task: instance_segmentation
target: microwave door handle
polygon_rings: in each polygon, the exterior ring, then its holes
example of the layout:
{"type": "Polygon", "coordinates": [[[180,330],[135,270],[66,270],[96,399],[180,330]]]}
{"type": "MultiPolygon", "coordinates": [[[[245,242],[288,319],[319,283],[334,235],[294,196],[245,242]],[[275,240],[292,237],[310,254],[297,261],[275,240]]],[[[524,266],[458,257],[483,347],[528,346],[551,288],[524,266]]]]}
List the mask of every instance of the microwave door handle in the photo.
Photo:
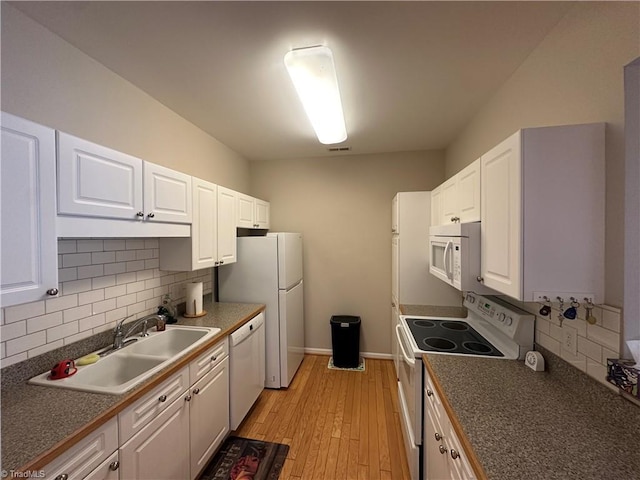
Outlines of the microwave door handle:
{"type": "Polygon", "coordinates": [[[404,361],[412,367],[415,366],[415,358],[412,358],[408,355],[407,354],[405,349],[404,342],[401,337],[404,334],[399,330],[403,328],[402,327],[401,325],[396,325],[396,334],[402,355],[404,357],[404,361]]]}
{"type": "Polygon", "coordinates": [[[453,250],[453,241],[448,241],[445,248],[444,255],[444,261],[445,273],[448,279],[453,280],[453,270],[450,266],[450,260],[453,250]]]}

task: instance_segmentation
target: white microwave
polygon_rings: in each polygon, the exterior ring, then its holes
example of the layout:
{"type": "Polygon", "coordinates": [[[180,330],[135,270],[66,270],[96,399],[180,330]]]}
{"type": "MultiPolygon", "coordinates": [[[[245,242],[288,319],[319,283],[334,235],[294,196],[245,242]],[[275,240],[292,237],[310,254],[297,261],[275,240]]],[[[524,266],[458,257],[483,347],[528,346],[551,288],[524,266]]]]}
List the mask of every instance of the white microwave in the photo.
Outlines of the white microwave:
{"type": "Polygon", "coordinates": [[[492,293],[497,293],[479,282],[481,264],[480,259],[480,222],[464,223],[430,227],[429,244],[429,269],[430,273],[448,284],[461,291],[472,291],[479,294],[492,293]]]}

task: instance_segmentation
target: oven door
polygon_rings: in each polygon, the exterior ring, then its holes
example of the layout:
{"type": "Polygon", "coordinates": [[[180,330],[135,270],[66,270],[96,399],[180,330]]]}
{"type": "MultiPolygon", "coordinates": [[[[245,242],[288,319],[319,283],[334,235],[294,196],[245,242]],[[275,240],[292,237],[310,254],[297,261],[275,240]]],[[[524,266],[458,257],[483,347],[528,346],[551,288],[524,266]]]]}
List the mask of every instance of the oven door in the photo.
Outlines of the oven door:
{"type": "Polygon", "coordinates": [[[430,273],[443,281],[452,285],[453,279],[453,253],[454,243],[452,238],[432,236],[429,241],[430,245],[429,251],[430,253],[429,263],[430,263],[429,269],[430,273]]]}
{"type": "Polygon", "coordinates": [[[400,408],[401,423],[409,467],[411,471],[411,479],[419,479],[420,457],[420,446],[422,442],[422,373],[421,362],[417,362],[407,336],[409,333],[401,321],[396,327],[396,339],[400,356],[398,378],[398,389],[400,408]]]}

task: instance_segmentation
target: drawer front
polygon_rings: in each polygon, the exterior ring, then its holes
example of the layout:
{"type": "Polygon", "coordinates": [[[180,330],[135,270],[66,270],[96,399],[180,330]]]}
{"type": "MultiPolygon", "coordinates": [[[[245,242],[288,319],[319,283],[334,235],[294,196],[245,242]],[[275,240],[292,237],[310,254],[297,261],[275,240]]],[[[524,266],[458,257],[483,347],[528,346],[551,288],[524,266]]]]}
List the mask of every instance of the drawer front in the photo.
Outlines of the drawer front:
{"type": "Polygon", "coordinates": [[[65,452],[43,468],[47,479],[67,478],[68,480],[83,479],[114,452],[118,449],[118,428],[117,419],[113,418],[98,429],[88,435],[78,443],[65,452]]]}
{"type": "Polygon", "coordinates": [[[433,382],[425,367],[424,374],[425,384],[424,388],[425,392],[425,397],[431,404],[435,413],[438,423],[442,426],[444,421],[443,418],[446,414],[444,408],[440,399],[434,387],[433,382]]]}
{"type": "Polygon", "coordinates": [[[229,352],[228,341],[228,337],[225,337],[222,341],[216,344],[195,360],[191,362],[189,367],[190,371],[190,384],[193,384],[222,362],[223,359],[227,357],[229,352]]]}
{"type": "Polygon", "coordinates": [[[119,480],[119,452],[115,451],[111,456],[104,461],[92,472],[83,480],[119,480]]]}
{"type": "Polygon", "coordinates": [[[189,372],[188,367],[185,367],[140,399],[121,412],[118,417],[120,436],[120,444],[124,443],[167,408],[173,401],[184,394],[189,387],[189,372]]]}

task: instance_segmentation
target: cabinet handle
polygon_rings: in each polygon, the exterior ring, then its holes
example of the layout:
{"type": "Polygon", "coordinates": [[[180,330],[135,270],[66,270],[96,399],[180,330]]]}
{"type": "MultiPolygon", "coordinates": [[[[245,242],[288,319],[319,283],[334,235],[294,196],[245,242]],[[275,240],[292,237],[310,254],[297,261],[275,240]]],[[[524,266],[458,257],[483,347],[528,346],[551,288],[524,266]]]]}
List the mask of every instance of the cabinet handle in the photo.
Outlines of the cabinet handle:
{"type": "Polygon", "coordinates": [[[167,396],[165,395],[161,395],[158,400],[161,402],[165,402],[167,400],[167,396]]]}
{"type": "Polygon", "coordinates": [[[450,454],[452,458],[454,460],[460,457],[459,453],[454,449],[451,449],[450,454]]]}
{"type": "Polygon", "coordinates": [[[437,432],[435,432],[435,440],[438,441],[442,440],[442,435],[437,432]]]}
{"type": "Polygon", "coordinates": [[[64,473],[64,474],[59,475],[53,480],[68,480],[69,477],[68,474],[64,473]]]}
{"type": "Polygon", "coordinates": [[[114,461],[109,465],[109,469],[113,471],[116,471],[119,467],[119,461],[114,461]]]}
{"type": "Polygon", "coordinates": [[[155,216],[156,215],[152,212],[151,211],[148,215],[147,213],[147,217],[150,218],[154,218],[155,216]]]}
{"type": "Polygon", "coordinates": [[[216,261],[214,264],[214,266],[217,266],[221,263],[217,261],[216,261]]]}
{"type": "Polygon", "coordinates": [[[484,283],[484,278],[481,276],[477,276],[476,280],[480,283],[484,283]]]}
{"type": "Polygon", "coordinates": [[[397,306],[395,304],[395,302],[391,302],[391,306],[393,307],[397,306]]]}
{"type": "Polygon", "coordinates": [[[433,397],[433,391],[429,389],[427,389],[427,396],[431,397],[432,395],[433,397]]]}
{"type": "Polygon", "coordinates": [[[51,288],[46,291],[47,295],[51,296],[55,296],[58,295],[59,291],[57,288],[51,288]]]}
{"type": "Polygon", "coordinates": [[[139,217],[144,217],[144,213],[141,211],[140,211],[136,213],[136,216],[139,217]]]}
{"type": "Polygon", "coordinates": [[[191,395],[187,395],[185,398],[185,401],[190,402],[192,398],[192,396],[191,395]]]}
{"type": "Polygon", "coordinates": [[[460,221],[460,218],[456,216],[450,218],[451,222],[456,223],[460,221]]]}
{"type": "Polygon", "coordinates": [[[215,355],[211,357],[211,361],[214,361],[214,363],[217,359],[217,355],[216,357],[215,355]]]}
{"type": "Polygon", "coordinates": [[[221,260],[219,263],[220,265],[224,264],[224,260],[221,260]]]}
{"type": "Polygon", "coordinates": [[[447,448],[442,445],[440,445],[439,448],[439,450],[441,454],[446,454],[447,452],[447,448]]]}
{"type": "Polygon", "coordinates": [[[193,391],[194,396],[195,395],[199,394],[200,391],[199,388],[195,388],[193,391]]]}

